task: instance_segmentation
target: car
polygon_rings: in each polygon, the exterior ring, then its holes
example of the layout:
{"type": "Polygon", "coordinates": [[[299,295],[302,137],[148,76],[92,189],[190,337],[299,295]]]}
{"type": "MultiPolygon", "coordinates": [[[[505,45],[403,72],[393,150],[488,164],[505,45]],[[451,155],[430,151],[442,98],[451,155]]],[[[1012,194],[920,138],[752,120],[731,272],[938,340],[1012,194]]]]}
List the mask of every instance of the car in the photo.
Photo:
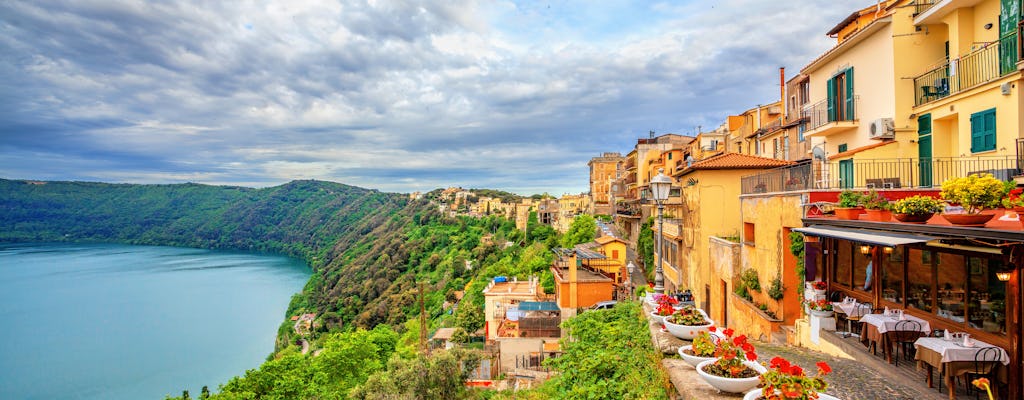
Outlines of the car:
{"type": "Polygon", "coordinates": [[[595,304],[588,309],[592,310],[604,310],[613,308],[617,303],[617,301],[613,300],[609,300],[611,301],[602,301],[595,304]]]}

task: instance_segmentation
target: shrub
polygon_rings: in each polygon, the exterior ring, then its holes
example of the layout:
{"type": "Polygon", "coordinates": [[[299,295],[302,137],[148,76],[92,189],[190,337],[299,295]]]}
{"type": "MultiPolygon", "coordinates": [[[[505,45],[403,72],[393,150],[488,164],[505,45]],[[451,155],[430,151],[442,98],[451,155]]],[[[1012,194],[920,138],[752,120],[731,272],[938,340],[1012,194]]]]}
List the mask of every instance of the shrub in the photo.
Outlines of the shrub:
{"type": "Polygon", "coordinates": [[[918,195],[897,200],[892,205],[892,211],[896,213],[903,214],[919,215],[940,212],[944,207],[941,201],[928,196],[918,195]]]}
{"type": "Polygon", "coordinates": [[[963,207],[966,214],[977,214],[987,207],[997,207],[1005,194],[1006,188],[1003,182],[995,178],[990,174],[973,174],[966,177],[948,179],[942,183],[941,195],[943,199],[963,207]]]}

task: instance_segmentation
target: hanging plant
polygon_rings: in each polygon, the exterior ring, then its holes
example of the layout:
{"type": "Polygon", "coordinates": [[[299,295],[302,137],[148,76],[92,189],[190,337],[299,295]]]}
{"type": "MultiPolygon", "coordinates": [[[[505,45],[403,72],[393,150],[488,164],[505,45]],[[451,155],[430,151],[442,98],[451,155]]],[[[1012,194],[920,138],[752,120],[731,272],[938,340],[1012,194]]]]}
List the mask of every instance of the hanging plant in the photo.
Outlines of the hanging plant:
{"type": "Polygon", "coordinates": [[[781,276],[777,275],[771,282],[767,292],[768,296],[774,300],[781,300],[784,296],[784,285],[783,287],[781,276]]]}
{"type": "MultiPolygon", "coordinates": [[[[796,272],[799,282],[806,282],[805,253],[805,246],[803,233],[795,232],[790,232],[789,235],[790,243],[789,250],[796,258],[796,272]]],[[[797,286],[797,291],[802,299],[805,286],[801,284],[797,286]]]]}

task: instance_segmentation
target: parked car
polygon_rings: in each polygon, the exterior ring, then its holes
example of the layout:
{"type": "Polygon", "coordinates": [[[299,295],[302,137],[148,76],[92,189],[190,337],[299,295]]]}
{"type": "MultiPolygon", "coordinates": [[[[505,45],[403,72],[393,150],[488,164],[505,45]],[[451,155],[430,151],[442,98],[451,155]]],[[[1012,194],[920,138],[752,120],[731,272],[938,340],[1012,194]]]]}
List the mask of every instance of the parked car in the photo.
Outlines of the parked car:
{"type": "Polygon", "coordinates": [[[617,301],[613,300],[609,301],[602,301],[595,304],[588,309],[591,310],[601,310],[610,309],[614,307],[617,303],[617,301]]]}

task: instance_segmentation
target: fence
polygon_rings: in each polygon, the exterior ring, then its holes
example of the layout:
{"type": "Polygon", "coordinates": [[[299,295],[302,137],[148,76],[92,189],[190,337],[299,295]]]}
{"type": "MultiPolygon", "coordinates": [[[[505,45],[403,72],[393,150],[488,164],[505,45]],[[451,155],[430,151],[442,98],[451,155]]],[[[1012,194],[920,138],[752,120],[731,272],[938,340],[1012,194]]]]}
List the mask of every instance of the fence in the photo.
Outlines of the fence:
{"type": "MultiPolygon", "coordinates": [[[[871,188],[937,188],[945,180],[977,173],[992,173],[997,179],[1008,180],[1021,173],[1024,160],[1017,156],[998,156],[994,157],[954,157],[847,160],[827,162],[815,161],[770,170],[741,178],[741,194],[748,194],[819,189],[871,188]]],[[[1024,142],[1018,140],[1019,154],[1024,154],[1024,142]]]]}
{"type": "Polygon", "coordinates": [[[978,49],[961,57],[943,62],[937,67],[915,78],[914,83],[916,94],[915,106],[950,96],[978,85],[992,81],[1012,72],[1016,71],[1018,33],[1012,32],[995,41],[985,44],[978,49]]]}

